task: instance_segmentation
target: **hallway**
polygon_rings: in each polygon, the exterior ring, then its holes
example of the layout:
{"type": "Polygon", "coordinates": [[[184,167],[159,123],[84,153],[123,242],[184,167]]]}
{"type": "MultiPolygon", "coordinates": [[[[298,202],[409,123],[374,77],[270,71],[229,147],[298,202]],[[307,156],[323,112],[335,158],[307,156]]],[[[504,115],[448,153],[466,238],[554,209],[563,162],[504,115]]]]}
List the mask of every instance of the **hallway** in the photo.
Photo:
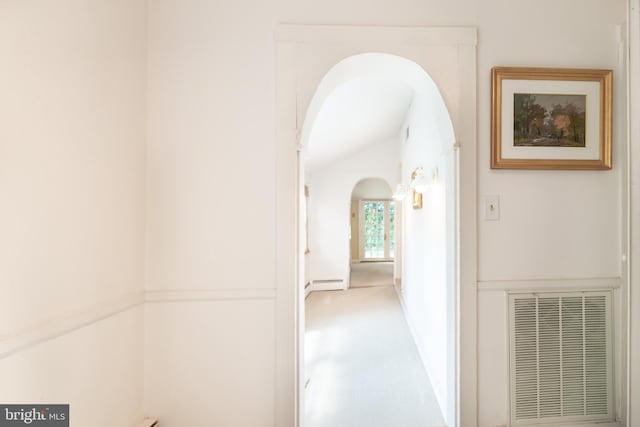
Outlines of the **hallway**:
{"type": "Polygon", "coordinates": [[[379,427],[437,427],[445,425],[428,377],[423,367],[403,314],[396,292],[392,286],[375,286],[338,291],[313,292],[306,300],[306,362],[308,383],[306,390],[306,427],[352,427],[356,426],[379,427]]]}

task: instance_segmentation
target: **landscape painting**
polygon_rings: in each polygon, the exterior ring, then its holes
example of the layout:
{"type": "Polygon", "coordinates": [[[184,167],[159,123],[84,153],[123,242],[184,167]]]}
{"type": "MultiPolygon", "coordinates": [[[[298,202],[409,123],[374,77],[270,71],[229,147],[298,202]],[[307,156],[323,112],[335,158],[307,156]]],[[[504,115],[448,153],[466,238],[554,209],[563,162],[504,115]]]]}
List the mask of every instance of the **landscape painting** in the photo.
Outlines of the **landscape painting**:
{"type": "Polygon", "coordinates": [[[550,68],[524,67],[504,67],[496,66],[491,69],[491,150],[490,157],[492,169],[589,170],[607,170],[612,168],[612,93],[613,71],[608,69],[550,68]]]}
{"type": "Polygon", "coordinates": [[[586,131],[585,115],[586,111],[586,95],[568,95],[546,94],[514,93],[513,141],[513,146],[546,147],[585,147],[586,131]]]}

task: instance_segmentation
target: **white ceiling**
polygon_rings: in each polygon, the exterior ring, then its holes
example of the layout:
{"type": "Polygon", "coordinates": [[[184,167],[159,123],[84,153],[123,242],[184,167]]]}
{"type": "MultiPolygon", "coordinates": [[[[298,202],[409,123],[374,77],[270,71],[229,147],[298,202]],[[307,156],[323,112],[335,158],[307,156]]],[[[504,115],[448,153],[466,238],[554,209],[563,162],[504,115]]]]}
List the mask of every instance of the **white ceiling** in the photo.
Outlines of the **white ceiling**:
{"type": "Polygon", "coordinates": [[[404,122],[415,92],[408,84],[398,80],[387,80],[372,78],[358,78],[346,82],[339,86],[327,97],[314,121],[306,148],[306,168],[310,173],[328,164],[361,150],[371,144],[383,141],[398,134],[404,122]]]}

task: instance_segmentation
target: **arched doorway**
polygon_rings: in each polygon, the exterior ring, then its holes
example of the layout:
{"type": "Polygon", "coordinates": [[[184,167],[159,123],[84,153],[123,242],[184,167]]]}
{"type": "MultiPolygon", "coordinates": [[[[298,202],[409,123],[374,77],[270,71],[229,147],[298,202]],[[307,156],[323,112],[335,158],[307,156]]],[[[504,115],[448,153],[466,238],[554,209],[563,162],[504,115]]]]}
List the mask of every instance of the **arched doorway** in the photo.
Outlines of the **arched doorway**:
{"type": "MultiPolygon", "coordinates": [[[[334,217],[334,212],[339,211],[345,198],[343,194],[353,187],[353,182],[368,174],[382,173],[393,183],[409,188],[413,183],[417,170],[430,171],[433,188],[437,184],[440,191],[421,191],[421,203],[403,211],[405,253],[401,299],[407,321],[410,325],[425,368],[433,384],[441,411],[449,423],[453,423],[455,403],[455,299],[457,255],[457,158],[452,124],[441,96],[434,82],[422,68],[414,62],[395,55],[376,53],[353,55],[335,64],[322,79],[311,101],[302,130],[301,144],[308,161],[301,159],[300,168],[305,171],[305,164],[312,166],[314,177],[305,176],[303,185],[311,189],[309,216],[311,249],[299,267],[305,271],[305,281],[337,283],[339,289],[348,285],[350,268],[343,263],[350,248],[345,246],[348,225],[342,215],[334,217]],[[322,173],[316,179],[316,171],[323,163],[322,173]]],[[[384,248],[381,253],[372,245],[370,260],[388,259],[388,236],[384,235],[378,243],[384,248]]]]}
{"type": "MultiPolygon", "coordinates": [[[[455,225],[447,227],[447,236],[456,236],[449,240],[447,270],[452,273],[446,277],[455,284],[448,288],[452,293],[445,298],[454,302],[454,311],[446,313],[455,325],[446,338],[447,350],[453,350],[445,375],[448,388],[441,392],[449,425],[475,425],[475,291],[475,185],[475,29],[469,29],[373,29],[334,27],[328,33],[324,27],[311,28],[292,26],[284,29],[278,36],[276,109],[279,170],[277,178],[278,189],[277,213],[280,235],[277,258],[277,332],[278,336],[277,363],[277,419],[287,424],[291,413],[297,425],[302,376],[298,370],[291,371],[291,365],[301,367],[295,360],[299,353],[290,354],[287,349],[301,349],[300,325],[304,315],[298,311],[303,293],[299,287],[290,288],[290,283],[299,283],[301,269],[291,267],[289,256],[298,260],[297,265],[302,265],[300,242],[296,237],[305,231],[299,226],[303,221],[296,213],[303,194],[304,170],[298,168],[297,155],[289,150],[304,146],[306,126],[322,104],[323,83],[330,81],[346,81],[358,71],[358,66],[348,58],[340,63],[345,66],[330,79],[320,82],[323,72],[350,55],[381,49],[403,56],[394,56],[396,63],[406,61],[426,77],[427,85],[439,95],[438,88],[444,91],[454,126],[439,129],[439,141],[447,141],[444,145],[430,145],[424,154],[433,162],[404,163],[400,179],[409,181],[406,172],[416,170],[420,166],[438,181],[433,190],[433,197],[442,192],[447,197],[438,199],[455,225]],[[439,76],[437,87],[424,68],[434,70],[439,76]],[[338,49],[334,43],[336,39],[351,40],[338,49]],[[288,331],[292,321],[298,334],[291,338],[288,331]],[[289,185],[296,182],[299,190],[292,192],[289,185]],[[463,397],[466,401],[463,411],[458,404],[463,397]],[[294,403],[291,407],[286,400],[288,395],[294,403]],[[458,150],[459,146],[468,147],[468,151],[458,150]],[[438,186],[445,186],[446,191],[437,190],[438,186]],[[461,358],[461,348],[465,349],[465,357],[461,358]],[[459,140],[453,138],[454,127],[459,140]],[[298,384],[292,391],[289,384],[298,384]],[[291,222],[296,226],[288,229],[291,222]]],[[[429,117],[436,121],[444,118],[437,110],[447,112],[443,98],[438,95],[437,101],[443,109],[434,109],[429,117]]],[[[364,69],[366,73],[376,68],[369,63],[364,69]]],[[[388,73],[388,68],[382,67],[378,72],[388,73]]]]}

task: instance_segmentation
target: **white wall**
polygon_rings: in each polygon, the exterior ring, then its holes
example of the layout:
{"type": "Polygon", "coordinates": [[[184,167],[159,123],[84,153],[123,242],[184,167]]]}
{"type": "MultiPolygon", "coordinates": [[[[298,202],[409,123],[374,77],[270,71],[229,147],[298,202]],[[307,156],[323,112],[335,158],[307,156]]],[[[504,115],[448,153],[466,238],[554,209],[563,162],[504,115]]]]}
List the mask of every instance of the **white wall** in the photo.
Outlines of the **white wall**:
{"type": "Polygon", "coordinates": [[[53,339],[49,339],[2,358],[0,362],[0,399],[5,403],[28,404],[69,404],[71,426],[130,427],[136,425],[143,417],[142,407],[143,393],[142,371],[143,363],[143,309],[139,306],[93,322],[87,326],[76,328],[53,339]]]}
{"type": "MultiPolygon", "coordinates": [[[[500,195],[500,221],[486,221],[479,217],[478,369],[479,426],[506,425],[508,418],[508,366],[505,292],[509,290],[539,289],[547,286],[553,289],[565,287],[582,288],[590,285],[590,278],[602,278],[601,286],[608,287],[620,285],[624,204],[622,197],[622,184],[625,173],[625,74],[619,63],[615,26],[625,21],[625,1],[618,0],[602,5],[598,1],[526,4],[516,5],[506,1],[489,1],[479,12],[480,31],[479,58],[479,105],[488,107],[479,109],[478,174],[478,194],[480,204],[484,195],[500,195]],[[614,69],[614,85],[613,170],[585,172],[557,171],[502,171],[489,169],[490,123],[489,111],[490,87],[490,68],[496,65],[604,68],[614,69]],[[524,20],[528,23],[544,22],[545,28],[553,28],[553,35],[522,30],[524,20]],[[566,49],[539,49],[553,40],[561,40],[566,49]],[[494,10],[501,10],[515,19],[506,19],[494,10]],[[581,19],[571,19],[577,9],[581,19]],[[547,7],[552,7],[555,13],[549,14],[547,7]]],[[[622,384],[618,384],[618,396],[621,391],[622,384]]]]}
{"type": "Polygon", "coordinates": [[[351,195],[356,183],[365,178],[380,178],[386,180],[391,186],[395,185],[397,178],[397,168],[400,160],[399,147],[399,138],[393,138],[375,144],[353,155],[335,162],[331,166],[314,171],[309,177],[310,197],[310,234],[309,275],[312,280],[321,280],[340,279],[348,281],[350,269],[349,239],[351,195]]]}
{"type": "Polygon", "coordinates": [[[149,67],[148,100],[149,105],[147,285],[151,298],[160,300],[146,310],[145,412],[159,415],[164,426],[274,426],[275,336],[268,328],[275,324],[275,183],[273,35],[275,11],[269,2],[173,0],[149,1],[149,67]]]}
{"type": "MultiPolygon", "coordinates": [[[[229,425],[273,425],[273,400],[261,391],[273,389],[277,380],[267,358],[264,377],[226,376],[221,372],[238,370],[245,362],[237,354],[274,354],[275,339],[261,339],[264,325],[275,322],[275,248],[277,241],[274,124],[274,29],[276,22],[376,25],[470,25],[479,27],[478,64],[478,193],[501,196],[501,221],[479,223],[479,294],[478,317],[479,351],[479,426],[506,424],[505,337],[494,332],[504,330],[505,289],[528,287],[532,278],[553,285],[558,278],[581,284],[585,279],[621,277],[623,214],[625,76],[617,57],[615,26],[625,22],[624,0],[541,0],[533,4],[506,0],[396,1],[393,5],[359,0],[348,2],[155,0],[149,3],[149,16],[142,1],[44,2],[10,0],[0,3],[0,115],[3,119],[0,129],[0,266],[2,345],[1,372],[12,372],[22,391],[1,389],[1,401],[68,399],[85,414],[118,404],[119,400],[99,401],[89,393],[68,395],[62,388],[49,389],[30,373],[44,369],[43,352],[47,354],[47,369],[66,372],[65,382],[75,389],[113,388],[113,377],[125,378],[134,391],[128,402],[141,400],[134,371],[141,366],[138,349],[111,359],[109,353],[94,352],[98,377],[90,381],[80,375],[82,364],[67,365],[68,349],[110,344],[113,337],[141,330],[141,319],[132,311],[97,322],[58,320],[63,318],[99,320],[94,313],[118,313],[108,301],[124,298],[128,307],[136,304],[143,285],[145,91],[148,86],[148,287],[159,301],[147,313],[146,409],[164,414],[169,426],[182,424],[180,405],[208,390],[208,383],[195,380],[198,374],[215,381],[216,403],[196,401],[189,407],[229,425]],[[489,69],[495,65],[614,68],[614,170],[607,172],[551,172],[495,171],[489,170],[489,69]],[[194,332],[179,343],[188,350],[165,346],[163,338],[172,328],[194,332]],[[186,384],[185,393],[169,396],[152,386],[159,377],[170,383],[186,384]],[[241,414],[229,411],[249,387],[260,389],[241,414]],[[40,331],[46,323],[67,334],[26,348],[23,344],[57,336],[49,331],[26,336],[26,329],[40,331]],[[149,75],[145,83],[145,33],[149,21],[149,75]],[[206,303],[207,315],[174,316],[197,308],[206,303]],[[247,323],[233,324],[234,313],[247,313],[247,323]],[[209,363],[191,363],[197,350],[209,363]],[[94,329],[96,334],[88,342],[80,335],[94,329]],[[208,336],[206,327],[220,328],[208,336]]],[[[444,97],[453,112],[462,106],[455,105],[457,86],[445,89],[444,97]]],[[[141,414],[135,402],[122,417],[123,424],[141,414]]],[[[455,81],[444,77],[436,71],[433,79],[455,81]]]]}
{"type": "Polygon", "coordinates": [[[142,313],[139,307],[144,284],[146,61],[146,2],[141,0],[91,1],[7,1],[0,3],[0,165],[0,361],[0,402],[10,403],[71,403],[72,425],[129,426],[142,418],[142,313]]]}
{"type": "MultiPolygon", "coordinates": [[[[274,248],[279,243],[274,225],[276,208],[274,123],[274,27],[276,22],[382,25],[472,25],[478,27],[478,192],[501,197],[501,221],[479,223],[479,299],[477,326],[480,338],[504,330],[504,318],[496,318],[505,308],[504,289],[487,290],[494,281],[541,278],[619,277],[623,204],[620,191],[624,168],[624,75],[618,65],[615,26],[624,22],[624,1],[576,0],[543,0],[533,3],[493,0],[424,1],[400,0],[393,3],[331,0],[319,2],[245,0],[241,1],[157,0],[150,3],[149,160],[149,288],[159,290],[207,289],[224,296],[242,290],[234,303],[243,313],[253,297],[276,287],[274,248]],[[554,172],[492,171],[489,167],[489,72],[494,65],[614,68],[615,89],[614,168],[611,172],[554,172]]],[[[488,427],[507,423],[505,366],[506,357],[501,346],[490,340],[479,343],[479,426],[488,427]]],[[[147,379],[166,373],[168,383],[197,370],[190,363],[190,355],[168,348],[170,354],[155,362],[152,355],[147,379]],[[171,363],[184,367],[181,373],[169,368],[171,363]]],[[[186,341],[182,344],[209,356],[210,364],[199,367],[207,376],[236,365],[220,341],[186,341]]],[[[273,311],[259,311],[249,315],[256,327],[236,330],[225,313],[211,309],[209,321],[252,340],[263,324],[273,322],[273,311]]],[[[149,410],[170,411],[188,398],[173,401],[155,396],[164,392],[147,388],[149,410]]],[[[461,86],[453,83],[442,90],[450,112],[472,107],[456,104],[461,86]]],[[[217,402],[199,408],[221,410],[242,397],[233,389],[217,402]]],[[[335,62],[315,57],[299,67],[313,66],[320,78],[335,62]]],[[[458,76],[447,74],[444,69],[427,70],[436,81],[459,82],[458,76]]],[[[251,349],[257,354],[273,354],[274,341],[258,341],[251,349]]],[[[246,412],[263,413],[266,400],[248,402],[246,412]]],[[[149,313],[149,334],[159,334],[158,313],[149,313]]],[[[251,385],[262,389],[274,386],[275,376],[261,378],[251,385]]],[[[175,320],[184,330],[198,325],[191,317],[175,320]]],[[[247,381],[242,377],[217,386],[222,390],[247,381]]],[[[195,382],[188,391],[203,393],[208,388],[195,382]]],[[[233,414],[224,420],[227,425],[242,425],[233,414]]],[[[336,44],[334,52],[348,52],[350,48],[336,44]]],[[[190,306],[198,303],[183,301],[172,304],[190,306]]],[[[315,88],[301,96],[309,100],[315,88]]],[[[504,345],[506,337],[493,337],[504,345]]],[[[454,116],[454,125],[465,117],[454,116]]]]}
{"type": "Polygon", "coordinates": [[[434,106],[434,99],[438,94],[419,93],[415,96],[405,124],[409,129],[410,138],[401,143],[402,161],[402,182],[409,187],[412,172],[420,165],[429,180],[433,179],[433,172],[437,167],[438,177],[422,196],[422,209],[413,209],[410,195],[403,200],[403,247],[402,286],[400,295],[407,319],[443,414],[451,425],[456,404],[448,398],[452,390],[448,383],[450,374],[454,370],[455,350],[449,345],[450,337],[456,335],[453,320],[455,283],[453,263],[455,236],[447,231],[455,225],[455,211],[448,203],[454,196],[452,153],[443,152],[442,147],[450,145],[453,139],[449,117],[440,117],[440,112],[434,106]]]}
{"type": "Polygon", "coordinates": [[[163,426],[179,426],[204,427],[228,425],[252,427],[272,426],[274,405],[273,378],[274,352],[262,351],[273,346],[274,334],[274,323],[260,321],[274,317],[272,298],[250,298],[239,296],[234,299],[225,299],[215,296],[209,298],[192,296],[190,301],[165,300],[147,304],[146,308],[145,367],[145,411],[159,418],[163,426]]]}

